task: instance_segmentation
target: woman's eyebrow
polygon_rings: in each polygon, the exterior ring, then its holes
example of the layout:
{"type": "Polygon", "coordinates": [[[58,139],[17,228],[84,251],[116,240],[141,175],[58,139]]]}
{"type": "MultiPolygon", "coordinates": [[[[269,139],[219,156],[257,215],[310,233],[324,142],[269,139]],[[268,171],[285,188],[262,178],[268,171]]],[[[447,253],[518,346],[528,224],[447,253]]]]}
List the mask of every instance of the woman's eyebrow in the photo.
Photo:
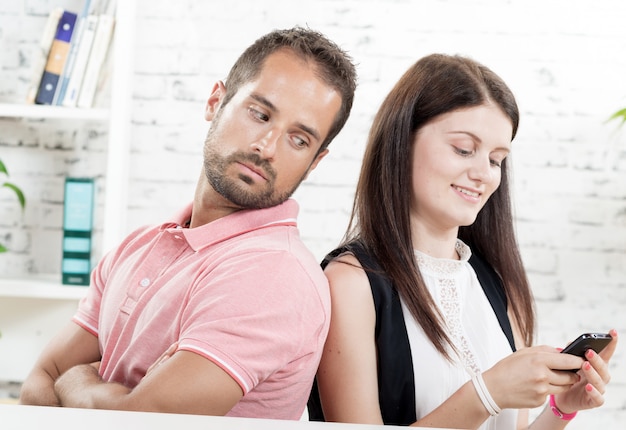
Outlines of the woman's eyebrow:
{"type": "MultiPolygon", "coordinates": [[[[483,143],[482,139],[478,136],[471,132],[459,130],[457,131],[454,130],[447,133],[452,134],[464,134],[470,136],[475,142],[479,143],[483,143]]],[[[495,150],[506,151],[504,152],[510,153],[510,148],[506,146],[500,146],[493,149],[495,150]]]]}

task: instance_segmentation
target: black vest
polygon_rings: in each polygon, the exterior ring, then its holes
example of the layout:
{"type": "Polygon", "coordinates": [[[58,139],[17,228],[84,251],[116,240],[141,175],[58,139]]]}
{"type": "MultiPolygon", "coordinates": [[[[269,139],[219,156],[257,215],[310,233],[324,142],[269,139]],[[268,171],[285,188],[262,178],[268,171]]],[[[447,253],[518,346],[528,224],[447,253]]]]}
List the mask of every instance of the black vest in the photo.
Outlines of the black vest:
{"type": "MultiPolygon", "coordinates": [[[[377,349],[379,402],[384,424],[391,425],[410,425],[416,421],[414,376],[411,352],[399,296],[391,281],[386,277],[377,261],[368,254],[357,241],[330,253],[321,264],[323,268],[335,257],[347,251],[353,253],[367,273],[371,288],[376,312],[375,340],[377,349]]],[[[479,256],[473,252],[469,262],[475,270],[478,279],[492,307],[513,351],[515,351],[513,336],[507,313],[507,301],[502,281],[490,265],[479,256]]],[[[315,380],[308,404],[310,421],[324,421],[317,384],[315,380]]]]}

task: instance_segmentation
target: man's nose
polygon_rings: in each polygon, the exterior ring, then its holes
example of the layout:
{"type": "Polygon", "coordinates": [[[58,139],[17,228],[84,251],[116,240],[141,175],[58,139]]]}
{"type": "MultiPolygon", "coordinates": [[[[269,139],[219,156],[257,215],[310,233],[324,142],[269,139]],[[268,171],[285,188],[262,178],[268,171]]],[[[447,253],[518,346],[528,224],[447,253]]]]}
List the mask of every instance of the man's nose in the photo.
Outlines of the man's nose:
{"type": "Polygon", "coordinates": [[[263,158],[273,158],[275,154],[276,150],[279,133],[272,129],[251,144],[252,151],[259,153],[263,158]]]}

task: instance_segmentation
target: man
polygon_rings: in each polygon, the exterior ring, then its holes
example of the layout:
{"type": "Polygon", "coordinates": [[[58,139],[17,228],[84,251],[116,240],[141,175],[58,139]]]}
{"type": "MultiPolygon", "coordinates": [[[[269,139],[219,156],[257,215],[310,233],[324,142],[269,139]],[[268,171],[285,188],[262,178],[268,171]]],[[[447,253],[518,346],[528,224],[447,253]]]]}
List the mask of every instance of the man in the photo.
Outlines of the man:
{"type": "Polygon", "coordinates": [[[224,83],[216,82],[206,105],[205,119],[212,122],[204,145],[204,164],[192,203],[173,222],[137,230],[101,261],[93,271],[88,295],[82,301],[72,322],[47,346],[23,386],[20,402],[28,404],[288,419],[298,419],[303,413],[328,329],[330,313],[327,281],[314,258],[300,240],[296,225],[297,203],[288,198],[328,152],[327,146],[345,124],[351,108],[356,84],[355,69],[349,57],[321,34],[307,29],[296,28],[271,33],[258,39],[236,62],[224,83]]]}

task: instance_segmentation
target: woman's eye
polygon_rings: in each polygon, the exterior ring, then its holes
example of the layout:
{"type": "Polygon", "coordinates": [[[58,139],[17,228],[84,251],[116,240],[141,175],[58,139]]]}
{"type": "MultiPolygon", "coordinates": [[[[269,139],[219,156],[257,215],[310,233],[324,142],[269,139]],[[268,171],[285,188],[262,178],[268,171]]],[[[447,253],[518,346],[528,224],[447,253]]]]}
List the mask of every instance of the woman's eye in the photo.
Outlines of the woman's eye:
{"type": "Polygon", "coordinates": [[[454,146],[454,151],[458,154],[462,156],[469,156],[473,154],[473,151],[471,150],[467,150],[454,146]]]}
{"type": "Polygon", "coordinates": [[[502,161],[491,159],[490,161],[493,166],[497,167],[501,167],[502,161]]]}

